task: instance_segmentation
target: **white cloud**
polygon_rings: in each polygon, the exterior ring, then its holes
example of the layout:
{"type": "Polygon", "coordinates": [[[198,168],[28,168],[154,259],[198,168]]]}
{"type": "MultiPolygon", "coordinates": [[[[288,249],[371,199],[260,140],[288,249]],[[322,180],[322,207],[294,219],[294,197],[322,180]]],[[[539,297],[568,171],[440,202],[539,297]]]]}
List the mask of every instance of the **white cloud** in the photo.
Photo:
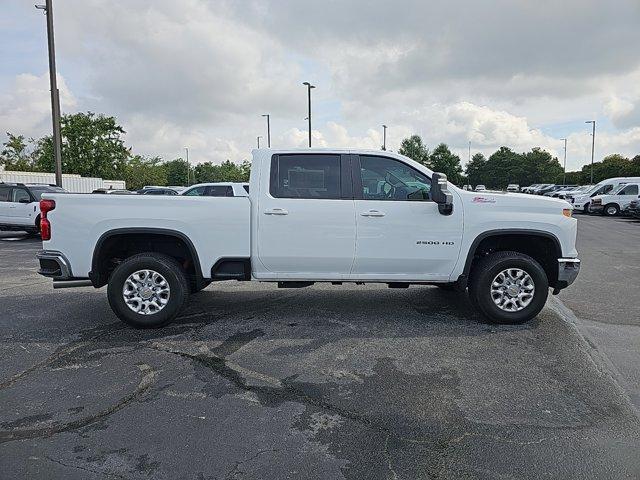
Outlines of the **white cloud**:
{"type": "MultiPolygon", "coordinates": [[[[22,134],[35,137],[51,133],[51,103],[48,72],[38,76],[25,73],[14,77],[6,93],[0,95],[0,132],[5,133],[22,134]]],[[[72,110],[77,107],[77,100],[69,90],[63,77],[58,74],[57,79],[61,109],[72,110]]]]}

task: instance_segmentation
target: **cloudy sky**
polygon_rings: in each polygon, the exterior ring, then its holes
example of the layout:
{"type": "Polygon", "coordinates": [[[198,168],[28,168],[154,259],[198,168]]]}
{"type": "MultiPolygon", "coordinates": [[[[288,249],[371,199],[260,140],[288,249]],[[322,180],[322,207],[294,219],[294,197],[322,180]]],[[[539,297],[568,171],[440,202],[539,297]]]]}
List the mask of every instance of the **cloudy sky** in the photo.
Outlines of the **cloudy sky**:
{"type": "MultiPolygon", "coordinates": [[[[432,147],[444,141],[466,161],[469,140],[473,151],[490,153],[503,144],[522,152],[538,145],[561,157],[563,136],[568,138],[568,169],[578,168],[590,159],[590,127],[584,120],[597,119],[596,159],[611,153],[640,154],[640,0],[409,0],[352,0],[311,2],[296,0],[54,0],[59,83],[63,113],[89,110],[116,116],[127,131],[127,143],[138,153],[175,159],[188,145],[192,162],[248,159],[259,135],[267,136],[263,113],[271,113],[272,147],[306,146],[306,80],[318,86],[313,92],[314,146],[379,148],[382,142],[382,124],[388,125],[388,146],[395,151],[404,137],[416,132],[432,147]]],[[[33,7],[34,0],[1,0],[0,17],[0,142],[8,131],[37,137],[51,131],[44,15],[33,7]]]]}

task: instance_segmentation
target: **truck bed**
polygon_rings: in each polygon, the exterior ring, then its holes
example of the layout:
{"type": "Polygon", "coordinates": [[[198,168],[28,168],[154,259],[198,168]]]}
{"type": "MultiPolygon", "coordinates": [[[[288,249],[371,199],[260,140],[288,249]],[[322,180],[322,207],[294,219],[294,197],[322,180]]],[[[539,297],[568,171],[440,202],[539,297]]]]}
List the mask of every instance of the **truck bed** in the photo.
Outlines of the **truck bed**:
{"type": "Polygon", "coordinates": [[[190,240],[198,253],[203,278],[211,278],[211,268],[220,257],[250,257],[250,201],[248,197],[146,196],[131,195],[47,194],[42,197],[55,200],[56,208],[47,214],[52,226],[51,240],[43,242],[43,249],[63,251],[73,268],[72,277],[86,278],[91,270],[93,250],[102,235],[113,230],[144,232],[144,228],[163,229],[181,233],[190,240]]]}

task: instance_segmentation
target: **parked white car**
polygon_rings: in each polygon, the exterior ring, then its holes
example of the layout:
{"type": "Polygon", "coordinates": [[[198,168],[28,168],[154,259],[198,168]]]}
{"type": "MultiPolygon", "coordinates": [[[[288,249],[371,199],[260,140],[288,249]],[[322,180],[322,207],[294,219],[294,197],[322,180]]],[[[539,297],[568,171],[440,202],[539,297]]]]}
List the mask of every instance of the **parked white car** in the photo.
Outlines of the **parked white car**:
{"type": "Polygon", "coordinates": [[[41,205],[48,235],[43,235],[43,251],[38,254],[41,274],[54,278],[54,287],[92,285],[97,288],[106,285],[110,306],[121,320],[136,327],[160,327],[176,317],[190,294],[217,280],[276,282],[283,288],[301,288],[317,282],[387,283],[390,288],[406,288],[413,284],[432,284],[460,291],[467,289],[475,308],[495,323],[519,323],[530,320],[545,306],[550,286],[555,294],[575,281],[580,266],[575,245],[577,226],[569,204],[561,200],[497,192],[469,193],[447,182],[447,177],[397,153],[359,150],[253,150],[249,197],[205,198],[185,195],[173,197],[82,195],[45,195],[41,205]]]}
{"type": "Polygon", "coordinates": [[[0,183],[0,230],[23,231],[34,234],[40,232],[40,212],[39,201],[43,193],[65,193],[65,190],[56,186],[40,184],[6,183],[0,183]]]}
{"type": "Polygon", "coordinates": [[[509,184],[507,187],[507,192],[519,192],[520,190],[520,188],[518,184],[509,184]]]}
{"type": "Polygon", "coordinates": [[[213,183],[203,183],[194,185],[181,192],[180,195],[187,196],[200,196],[223,197],[247,197],[249,194],[249,183],[219,182],[213,183]]]}
{"type": "Polygon", "coordinates": [[[626,184],[632,182],[640,182],[640,177],[616,177],[601,181],[589,189],[578,194],[568,194],[566,200],[572,204],[575,210],[588,213],[592,197],[599,195],[607,194],[617,188],[622,184],[626,184]]]}
{"type": "Polygon", "coordinates": [[[476,185],[475,190],[477,192],[482,191],[486,191],[486,186],[481,184],[480,185],[476,185]]]}
{"type": "Polygon", "coordinates": [[[613,216],[617,215],[623,210],[627,208],[633,200],[640,198],[640,182],[629,182],[631,183],[622,184],[608,194],[604,195],[597,195],[592,198],[589,210],[592,213],[601,213],[607,216],[613,216]]]}

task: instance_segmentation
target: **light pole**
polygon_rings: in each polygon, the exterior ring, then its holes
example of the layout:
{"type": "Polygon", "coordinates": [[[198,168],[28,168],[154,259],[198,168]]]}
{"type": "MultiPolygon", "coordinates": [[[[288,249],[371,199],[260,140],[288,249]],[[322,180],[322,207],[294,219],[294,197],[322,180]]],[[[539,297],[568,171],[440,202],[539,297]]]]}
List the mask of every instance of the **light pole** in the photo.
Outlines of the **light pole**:
{"type": "Polygon", "coordinates": [[[190,186],[190,179],[189,181],[190,173],[189,155],[189,151],[188,147],[184,147],[186,153],[187,171],[187,186],[190,186]]]}
{"type": "Polygon", "coordinates": [[[59,92],[57,86],[55,56],[53,13],[52,0],[46,0],[46,5],[35,5],[36,9],[44,10],[47,20],[48,53],[52,112],[53,140],[53,149],[55,164],[56,185],[62,187],[61,137],[60,122],[60,111],[59,92]]]}
{"type": "Polygon", "coordinates": [[[567,148],[567,138],[563,138],[559,140],[565,141],[564,142],[564,157],[563,176],[563,185],[566,185],[566,168],[567,148]]]}
{"type": "Polygon", "coordinates": [[[267,121],[267,130],[268,148],[272,147],[271,146],[270,141],[270,115],[268,114],[263,114],[262,117],[266,117],[267,121]]]}
{"type": "Polygon", "coordinates": [[[468,162],[472,161],[471,160],[471,140],[469,140],[468,143],[468,162]]]}
{"type": "Polygon", "coordinates": [[[382,150],[385,151],[386,151],[386,135],[387,127],[386,125],[382,125],[383,129],[383,141],[382,150]]]}
{"type": "Polygon", "coordinates": [[[312,86],[309,82],[303,82],[303,85],[307,85],[308,95],[308,140],[309,148],[311,148],[312,136],[312,131],[311,108],[311,89],[316,88],[313,84],[312,86]]]}
{"type": "Polygon", "coordinates": [[[593,121],[586,121],[585,123],[589,124],[590,122],[592,125],[592,141],[591,160],[591,176],[590,183],[593,184],[593,170],[594,158],[595,138],[596,124],[596,120],[591,120],[593,121]]]}
{"type": "Polygon", "coordinates": [[[261,136],[257,136],[257,147],[259,150],[260,146],[260,139],[263,137],[261,136]]]}

